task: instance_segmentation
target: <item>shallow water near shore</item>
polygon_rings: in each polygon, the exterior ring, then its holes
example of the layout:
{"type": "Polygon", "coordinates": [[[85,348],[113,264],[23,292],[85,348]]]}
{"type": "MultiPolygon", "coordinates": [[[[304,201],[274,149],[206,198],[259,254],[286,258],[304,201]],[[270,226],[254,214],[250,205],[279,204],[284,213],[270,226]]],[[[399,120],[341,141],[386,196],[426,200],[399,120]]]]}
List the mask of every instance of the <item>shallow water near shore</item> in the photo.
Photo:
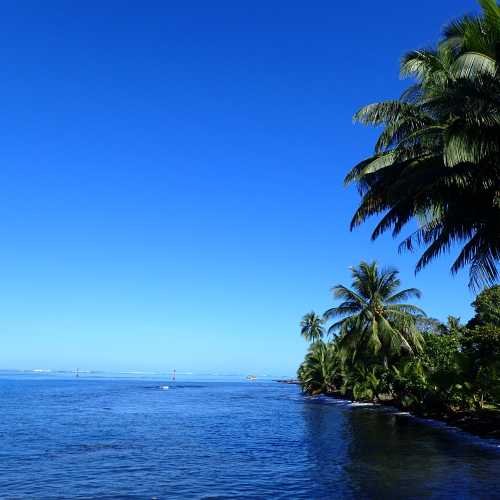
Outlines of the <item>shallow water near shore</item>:
{"type": "Polygon", "coordinates": [[[0,381],[0,404],[3,412],[0,421],[0,497],[27,498],[129,497],[148,498],[364,498],[368,497],[497,498],[500,493],[500,443],[480,439],[444,426],[418,420],[400,412],[325,398],[305,398],[296,386],[270,382],[182,381],[173,382],[142,379],[116,379],[20,377],[1,376],[0,381]]]}

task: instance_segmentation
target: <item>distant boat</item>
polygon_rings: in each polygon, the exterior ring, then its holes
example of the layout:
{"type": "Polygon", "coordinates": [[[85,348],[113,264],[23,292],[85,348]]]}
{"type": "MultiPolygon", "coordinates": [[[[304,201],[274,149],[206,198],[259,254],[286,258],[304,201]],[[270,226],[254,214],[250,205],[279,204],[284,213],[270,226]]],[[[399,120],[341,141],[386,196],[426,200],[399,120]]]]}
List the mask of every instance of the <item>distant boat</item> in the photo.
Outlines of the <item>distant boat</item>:
{"type": "Polygon", "coordinates": [[[246,375],[246,380],[253,381],[254,381],[258,378],[254,375],[248,375],[247,377],[246,375]]]}
{"type": "Polygon", "coordinates": [[[79,370],[77,367],[76,372],[76,376],[75,374],[76,378],[79,378],[79,370]]]}

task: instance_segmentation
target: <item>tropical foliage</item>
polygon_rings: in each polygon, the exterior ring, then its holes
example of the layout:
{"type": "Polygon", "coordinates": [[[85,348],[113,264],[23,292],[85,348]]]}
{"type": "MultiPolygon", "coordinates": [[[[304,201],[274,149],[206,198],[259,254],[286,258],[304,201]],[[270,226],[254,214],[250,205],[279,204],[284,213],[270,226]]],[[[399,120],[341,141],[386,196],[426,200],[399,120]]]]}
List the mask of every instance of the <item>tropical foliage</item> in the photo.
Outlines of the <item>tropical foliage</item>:
{"type": "Polygon", "coordinates": [[[339,337],[337,342],[341,353],[353,363],[359,358],[379,361],[386,365],[390,359],[406,354],[413,354],[421,350],[421,336],[416,328],[415,318],[424,314],[422,310],[413,305],[399,302],[409,298],[421,296],[417,289],[399,290],[400,284],[397,270],[391,268],[380,270],[375,262],[369,264],[363,261],[359,266],[351,269],[352,277],[352,289],[339,284],[332,289],[335,298],[343,301],[339,305],[326,311],[324,315],[325,320],[338,319],[329,328],[329,334],[338,333],[339,337]]]}
{"type": "Polygon", "coordinates": [[[314,312],[310,312],[304,316],[301,322],[301,334],[305,340],[309,341],[314,342],[323,338],[324,334],[324,328],[323,326],[324,320],[314,312]]]}
{"type": "Polygon", "coordinates": [[[363,124],[383,127],[373,155],[356,165],[345,178],[346,184],[355,183],[363,198],[352,219],[351,228],[358,226],[371,216],[382,215],[372,235],[374,239],[390,229],[396,237],[412,219],[418,220],[418,228],[401,242],[400,249],[410,249],[423,245],[424,251],[416,265],[417,272],[442,253],[460,243],[461,248],[452,266],[452,273],[469,266],[470,286],[474,288],[495,282],[499,276],[497,267],[500,256],[500,71],[500,8],[495,0],[479,0],[482,11],[480,16],[465,16],[453,22],[444,29],[442,39],[434,49],[415,50],[405,55],[401,63],[401,76],[415,79],[399,99],[367,105],[355,115],[355,120],[363,124]]]}
{"type": "Polygon", "coordinates": [[[320,340],[311,344],[304,361],[299,368],[298,375],[301,381],[304,391],[310,394],[330,393],[338,389],[339,378],[340,362],[336,350],[336,346],[331,343],[326,343],[320,340]]]}
{"type": "Polygon", "coordinates": [[[500,407],[500,285],[493,285],[499,279],[500,236],[500,8],[496,0],[479,0],[481,11],[479,16],[465,16],[451,23],[444,29],[442,38],[435,48],[412,51],[404,56],[401,63],[401,76],[415,79],[399,99],[372,104],[361,109],[354,117],[357,122],[383,128],[372,156],[353,167],[344,179],[347,184],[355,183],[361,195],[361,202],[352,219],[351,229],[373,216],[381,216],[372,234],[373,240],[390,229],[396,238],[410,222],[417,221],[416,230],[404,238],[399,249],[424,248],[416,266],[417,272],[442,253],[460,247],[451,269],[453,273],[469,267],[469,284],[472,289],[485,288],[472,303],[476,314],[465,324],[451,315],[445,324],[427,316],[410,301],[421,296],[417,289],[402,289],[396,269],[380,269],[377,264],[363,262],[352,270],[352,286],[335,285],[332,296],[339,302],[321,317],[313,313],[306,315],[301,324],[301,335],[312,344],[297,373],[304,391],[311,394],[328,393],[369,401],[386,400],[420,414],[441,416],[466,411],[495,411],[492,407],[500,407]]]}
{"type": "MultiPolygon", "coordinates": [[[[333,289],[334,297],[343,302],[325,312],[324,322],[333,321],[328,329],[329,339],[306,336],[311,342],[309,350],[297,374],[304,391],[310,394],[337,394],[359,400],[388,400],[400,406],[425,415],[447,414],[460,410],[481,409],[487,404],[500,405],[500,285],[482,291],[473,303],[476,315],[464,326],[458,318],[450,316],[445,324],[425,316],[421,310],[412,304],[398,302],[409,297],[419,297],[420,293],[413,289],[399,290],[398,272],[394,269],[379,270],[376,264],[362,263],[351,270],[353,278],[351,289],[338,284],[333,289]]],[[[314,314],[314,325],[319,317],[314,314]]]]}

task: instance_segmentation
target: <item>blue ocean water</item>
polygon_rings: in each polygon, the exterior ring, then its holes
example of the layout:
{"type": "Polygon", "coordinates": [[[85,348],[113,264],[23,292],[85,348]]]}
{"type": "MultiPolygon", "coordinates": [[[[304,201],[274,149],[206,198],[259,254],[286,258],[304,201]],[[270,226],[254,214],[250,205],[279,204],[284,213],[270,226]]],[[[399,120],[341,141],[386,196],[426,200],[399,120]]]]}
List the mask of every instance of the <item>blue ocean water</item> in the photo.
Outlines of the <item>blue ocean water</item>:
{"type": "Polygon", "coordinates": [[[2,375],[0,379],[0,498],[7,498],[271,498],[498,498],[500,494],[500,450],[498,443],[485,441],[383,409],[320,398],[305,398],[297,387],[270,382],[220,381],[182,381],[170,382],[133,378],[78,378],[2,375]]]}

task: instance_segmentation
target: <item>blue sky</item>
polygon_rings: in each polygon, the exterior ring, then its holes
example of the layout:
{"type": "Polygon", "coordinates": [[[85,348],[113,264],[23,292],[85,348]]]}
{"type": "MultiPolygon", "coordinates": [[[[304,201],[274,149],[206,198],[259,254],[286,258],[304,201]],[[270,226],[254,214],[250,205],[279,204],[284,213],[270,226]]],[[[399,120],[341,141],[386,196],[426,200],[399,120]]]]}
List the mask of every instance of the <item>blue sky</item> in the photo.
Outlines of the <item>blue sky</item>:
{"type": "Polygon", "coordinates": [[[349,267],[366,258],[399,267],[404,285],[420,287],[425,294],[420,304],[430,315],[443,319],[450,313],[468,319],[473,298],[466,285],[466,273],[452,279],[449,272],[450,257],[443,258],[415,277],[412,269],[417,255],[397,254],[397,243],[387,236],[372,244],[368,236],[373,223],[352,233],[347,228],[359,195],[341,184],[346,170],[371,152],[376,132],[351,123],[352,114],[363,104],[397,96],[407,83],[398,80],[398,61],[404,51],[433,44],[446,21],[477,8],[472,0],[401,2],[386,0],[376,2],[222,1],[53,2],[4,2],[0,33],[1,85],[0,252],[0,368],[68,368],[168,370],[293,374],[307,347],[298,334],[298,321],[311,308],[321,312],[331,305],[330,286],[349,282],[349,267]]]}

